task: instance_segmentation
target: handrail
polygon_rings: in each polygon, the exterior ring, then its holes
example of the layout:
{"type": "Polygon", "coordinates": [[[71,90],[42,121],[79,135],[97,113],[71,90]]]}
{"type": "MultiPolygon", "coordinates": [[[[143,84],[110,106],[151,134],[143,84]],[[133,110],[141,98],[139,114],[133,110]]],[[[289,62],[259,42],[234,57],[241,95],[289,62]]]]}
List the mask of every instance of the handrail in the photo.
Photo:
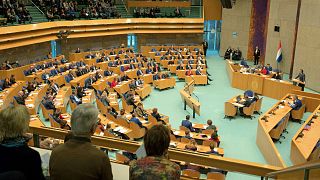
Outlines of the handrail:
{"type": "Polygon", "coordinates": [[[275,177],[278,175],[292,172],[297,171],[304,170],[308,170],[320,168],[320,161],[318,160],[314,161],[312,161],[308,163],[300,165],[290,166],[292,167],[285,168],[282,170],[277,171],[268,173],[265,177],[266,177],[266,179],[270,178],[275,177]]]}
{"type": "Polygon", "coordinates": [[[124,0],[121,0],[123,4],[124,5],[127,12],[128,14],[129,12],[127,8],[125,2],[124,4],[124,0]]]}
{"type": "Polygon", "coordinates": [[[46,14],[31,0],[31,3],[44,15],[46,14]]]}
{"type": "MultiPolygon", "coordinates": [[[[169,158],[178,161],[185,161],[194,163],[202,166],[219,168],[224,170],[243,173],[253,175],[264,177],[268,173],[280,170],[282,168],[273,166],[256,163],[240,160],[202,153],[196,152],[190,152],[190,151],[173,148],[169,148],[169,158]]],[[[91,140],[94,145],[104,147],[123,150],[130,152],[135,152],[140,146],[142,142],[139,142],[128,140],[98,136],[92,136],[91,140]]],[[[34,143],[37,148],[39,145],[39,135],[41,135],[58,139],[64,139],[68,131],[63,129],[47,127],[30,127],[29,132],[34,135],[34,143]]]]}

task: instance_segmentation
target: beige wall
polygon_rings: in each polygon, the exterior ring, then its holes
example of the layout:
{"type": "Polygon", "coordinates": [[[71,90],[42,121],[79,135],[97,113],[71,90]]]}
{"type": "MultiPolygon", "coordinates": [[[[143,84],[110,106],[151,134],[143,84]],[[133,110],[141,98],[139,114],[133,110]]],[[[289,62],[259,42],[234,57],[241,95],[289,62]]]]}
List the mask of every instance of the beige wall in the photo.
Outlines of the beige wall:
{"type": "Polygon", "coordinates": [[[293,43],[294,39],[294,33],[298,0],[270,0],[270,8],[268,25],[267,44],[266,49],[265,64],[269,63],[272,67],[277,68],[276,57],[278,46],[280,39],[282,43],[282,51],[283,61],[279,64],[279,68],[286,73],[289,73],[292,56],[293,43]],[[273,27],[277,25],[280,26],[280,32],[275,32],[273,27]]]}
{"type": "Polygon", "coordinates": [[[304,69],[306,76],[306,86],[316,91],[320,92],[320,9],[320,0],[302,0],[300,16],[299,27],[297,41],[296,51],[295,55],[294,74],[292,75],[296,76],[298,71],[300,68],[304,69]]]}
{"type": "Polygon", "coordinates": [[[194,44],[198,45],[202,43],[203,41],[203,34],[136,34],[139,46],[152,45],[174,44],[179,44],[192,45],[194,44]]]}
{"type": "Polygon", "coordinates": [[[223,8],[222,13],[222,21],[221,40],[220,55],[223,56],[228,46],[235,48],[239,47],[243,54],[243,58],[247,56],[248,45],[249,35],[250,24],[251,8],[252,1],[250,0],[239,0],[241,1],[237,1],[235,6],[231,9],[227,9],[223,8]],[[232,33],[237,32],[237,37],[233,37],[232,33]]]}

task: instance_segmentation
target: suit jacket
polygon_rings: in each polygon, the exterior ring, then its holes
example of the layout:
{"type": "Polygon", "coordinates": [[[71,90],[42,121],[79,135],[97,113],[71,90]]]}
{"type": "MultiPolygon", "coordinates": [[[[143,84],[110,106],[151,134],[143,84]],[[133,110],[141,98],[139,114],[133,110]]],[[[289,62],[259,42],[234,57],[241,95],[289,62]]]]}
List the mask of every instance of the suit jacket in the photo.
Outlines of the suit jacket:
{"type": "Polygon", "coordinates": [[[143,127],[143,126],[139,119],[135,117],[134,117],[130,119],[130,122],[133,122],[137,124],[138,125],[140,126],[138,127],[143,127]]]}
{"type": "Polygon", "coordinates": [[[76,95],[71,95],[70,98],[72,101],[73,102],[77,104],[77,105],[81,104],[81,99],[75,96],[76,95]]]}
{"type": "Polygon", "coordinates": [[[258,51],[254,50],[254,56],[255,58],[259,58],[260,56],[260,49],[256,50],[258,51]]]}
{"type": "Polygon", "coordinates": [[[76,137],[71,135],[70,139],[63,144],[55,148],[52,152],[50,159],[49,165],[50,179],[54,180],[61,179],[72,179],[101,180],[112,180],[113,178],[110,161],[107,155],[92,145],[90,139],[85,137],[76,137]],[[76,169],[76,171],[73,170],[76,169]]]}
{"type": "Polygon", "coordinates": [[[44,103],[45,108],[48,109],[54,109],[55,107],[53,101],[49,100],[46,100],[44,103]]]}
{"type": "Polygon", "coordinates": [[[181,124],[183,126],[187,128],[191,131],[194,131],[194,127],[193,129],[192,124],[191,122],[187,120],[183,120],[181,124]]]}
{"type": "Polygon", "coordinates": [[[157,119],[157,121],[161,121],[161,115],[158,113],[153,113],[152,111],[151,115],[157,119]]]}
{"type": "Polygon", "coordinates": [[[201,70],[197,69],[196,71],[196,75],[202,75],[201,70]]]}
{"type": "Polygon", "coordinates": [[[297,99],[293,102],[294,103],[290,105],[293,110],[297,110],[301,108],[302,104],[301,100],[297,99]]]}
{"type": "Polygon", "coordinates": [[[23,97],[19,96],[15,96],[15,100],[16,100],[18,104],[23,105],[25,105],[25,99],[23,97]]]}
{"type": "Polygon", "coordinates": [[[141,69],[140,68],[137,72],[138,77],[139,76],[143,75],[143,73],[141,69]]]}

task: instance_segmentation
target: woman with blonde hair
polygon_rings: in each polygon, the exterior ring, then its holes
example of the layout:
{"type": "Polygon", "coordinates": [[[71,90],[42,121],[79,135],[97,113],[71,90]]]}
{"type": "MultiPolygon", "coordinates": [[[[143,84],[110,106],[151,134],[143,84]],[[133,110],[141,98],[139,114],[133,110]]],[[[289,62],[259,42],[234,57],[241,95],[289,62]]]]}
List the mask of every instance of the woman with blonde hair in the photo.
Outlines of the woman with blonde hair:
{"type": "Polygon", "coordinates": [[[0,168],[0,176],[6,174],[10,177],[17,175],[23,176],[25,180],[26,179],[38,179],[45,179],[42,172],[40,156],[38,152],[32,149],[27,145],[29,138],[25,135],[27,132],[29,127],[30,117],[28,110],[25,106],[18,105],[17,107],[10,106],[4,109],[0,113],[0,157],[1,161],[0,168]]]}

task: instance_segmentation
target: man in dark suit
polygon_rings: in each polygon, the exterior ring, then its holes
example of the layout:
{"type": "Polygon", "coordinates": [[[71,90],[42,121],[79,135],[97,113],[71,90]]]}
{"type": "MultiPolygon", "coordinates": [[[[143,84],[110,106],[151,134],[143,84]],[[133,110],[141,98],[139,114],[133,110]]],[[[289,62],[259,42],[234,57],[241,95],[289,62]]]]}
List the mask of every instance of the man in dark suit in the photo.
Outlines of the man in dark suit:
{"type": "Polygon", "coordinates": [[[254,65],[258,65],[259,63],[260,54],[260,50],[257,45],[254,51],[254,65]]]}
{"type": "Polygon", "coordinates": [[[146,70],[146,74],[152,74],[153,72],[153,71],[149,65],[148,68],[146,70]]]}
{"type": "Polygon", "coordinates": [[[288,103],[293,110],[298,110],[302,107],[302,103],[301,100],[299,100],[297,95],[293,95],[293,103],[288,102],[288,103]]]}
{"type": "Polygon", "coordinates": [[[14,98],[18,104],[23,105],[25,105],[25,99],[23,91],[19,91],[17,96],[14,97],[14,98]]]}
{"type": "Polygon", "coordinates": [[[142,76],[143,74],[143,70],[142,72],[141,68],[140,66],[137,72],[137,76],[142,76]]]}
{"type": "Polygon", "coordinates": [[[190,115],[187,115],[185,120],[182,121],[181,125],[187,128],[192,132],[194,132],[195,131],[193,127],[192,128],[192,123],[190,121],[190,115]]]}
{"type": "Polygon", "coordinates": [[[80,83],[77,83],[76,92],[77,90],[77,96],[80,98],[84,97],[85,95],[83,88],[83,87],[80,86],[80,83]]]}
{"type": "Polygon", "coordinates": [[[51,81],[50,87],[52,91],[56,94],[57,94],[59,90],[59,87],[56,83],[52,82],[51,81]]]}
{"type": "Polygon", "coordinates": [[[77,96],[75,92],[76,91],[72,91],[72,95],[70,95],[70,97],[71,101],[77,104],[77,105],[82,104],[82,100],[79,98],[77,96]]]}
{"type": "Polygon", "coordinates": [[[53,97],[51,96],[49,97],[45,99],[44,98],[43,104],[46,109],[55,109],[55,106],[53,101],[53,97]]]}
{"type": "Polygon", "coordinates": [[[129,68],[131,69],[135,69],[135,64],[134,66],[133,62],[131,62],[129,68]]]}
{"type": "Polygon", "coordinates": [[[250,106],[252,102],[249,97],[245,95],[244,99],[246,99],[242,102],[239,103],[243,105],[244,106],[239,108],[240,114],[241,115],[243,116],[244,115],[243,110],[244,107],[249,107],[250,106]]]}
{"type": "Polygon", "coordinates": [[[300,71],[298,75],[297,75],[295,79],[297,79],[303,83],[298,83],[298,87],[299,85],[302,89],[302,91],[304,91],[305,83],[306,80],[305,75],[303,69],[300,69],[300,71]]]}
{"type": "Polygon", "coordinates": [[[104,76],[110,76],[114,73],[113,72],[109,70],[105,70],[104,72],[104,76]]]}
{"type": "Polygon", "coordinates": [[[152,111],[151,115],[155,118],[156,118],[157,121],[159,122],[159,121],[163,123],[164,124],[166,123],[162,120],[162,116],[158,113],[158,109],[157,108],[153,108],[152,111]]]}
{"type": "Polygon", "coordinates": [[[141,129],[143,126],[140,120],[136,117],[135,113],[132,114],[132,119],[131,117],[130,122],[133,122],[137,124],[137,126],[138,124],[141,129]]]}
{"type": "Polygon", "coordinates": [[[208,43],[205,39],[202,44],[203,45],[204,55],[206,56],[207,55],[208,43]]]}
{"type": "Polygon", "coordinates": [[[92,84],[94,83],[94,79],[91,74],[85,81],[85,88],[88,88],[93,89],[92,84]]]}

